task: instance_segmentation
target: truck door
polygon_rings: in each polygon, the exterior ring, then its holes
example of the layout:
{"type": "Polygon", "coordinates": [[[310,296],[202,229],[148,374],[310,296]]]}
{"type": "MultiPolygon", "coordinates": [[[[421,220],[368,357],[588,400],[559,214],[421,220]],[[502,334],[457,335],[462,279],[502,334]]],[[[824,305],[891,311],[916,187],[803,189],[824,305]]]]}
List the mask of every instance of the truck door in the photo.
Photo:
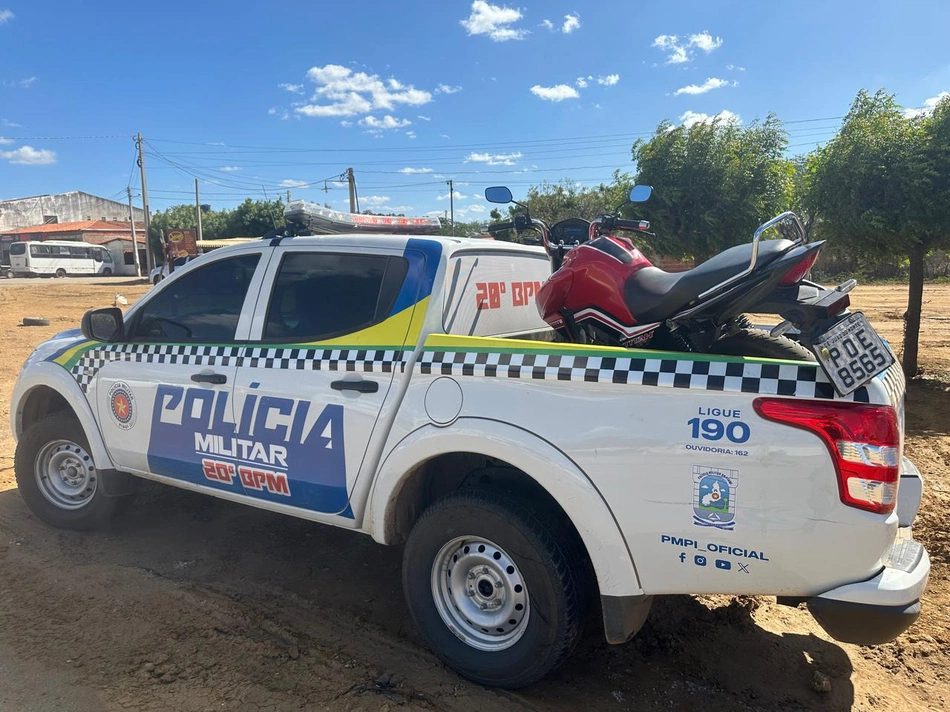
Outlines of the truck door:
{"type": "Polygon", "coordinates": [[[244,493],[233,462],[227,455],[233,448],[234,414],[232,394],[240,350],[249,332],[252,313],[269,254],[260,249],[211,257],[201,266],[156,288],[128,316],[125,340],[101,354],[103,361],[95,379],[95,399],[102,432],[111,457],[119,469],[162,477],[240,494],[244,493]]]}
{"type": "Polygon", "coordinates": [[[236,376],[235,399],[236,442],[240,443],[239,474],[246,493],[264,501],[328,515],[320,519],[353,520],[348,493],[353,487],[400,362],[411,323],[419,281],[402,250],[364,247],[358,252],[333,247],[289,244],[276,248],[256,310],[252,334],[236,376]]]}

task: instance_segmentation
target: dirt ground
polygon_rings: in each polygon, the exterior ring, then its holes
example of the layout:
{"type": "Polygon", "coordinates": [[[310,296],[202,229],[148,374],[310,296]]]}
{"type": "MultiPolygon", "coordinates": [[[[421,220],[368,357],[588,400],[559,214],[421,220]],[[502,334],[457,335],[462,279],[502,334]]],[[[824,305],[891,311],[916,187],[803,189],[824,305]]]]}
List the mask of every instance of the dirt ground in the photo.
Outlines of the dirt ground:
{"type": "MultiPolygon", "coordinates": [[[[805,610],[780,607],[772,599],[680,596],[659,601],[642,633],[626,646],[606,646],[594,620],[577,652],[557,674],[518,694],[491,690],[467,682],[443,667],[414,631],[401,593],[399,549],[378,546],[369,538],[146,482],[130,513],[106,531],[84,534],[53,530],[34,519],[18,496],[13,475],[14,444],[7,427],[10,395],[18,368],[35,344],[61,330],[75,327],[85,309],[111,304],[118,290],[132,303],[147,287],[120,280],[95,284],[53,280],[0,286],[0,412],[0,542],[0,710],[186,710],[545,710],[863,710],[876,712],[950,709],[950,544],[946,513],[950,505],[950,284],[926,288],[921,354],[929,378],[911,383],[907,402],[908,452],[926,477],[926,497],[914,533],[929,549],[934,565],[920,621],[896,642],[870,649],[831,642],[805,610]],[[18,327],[22,316],[50,316],[50,327],[18,327]],[[830,681],[830,691],[815,690],[822,675],[830,681]]],[[[906,290],[895,285],[858,288],[852,300],[892,343],[899,343],[906,290]]]]}

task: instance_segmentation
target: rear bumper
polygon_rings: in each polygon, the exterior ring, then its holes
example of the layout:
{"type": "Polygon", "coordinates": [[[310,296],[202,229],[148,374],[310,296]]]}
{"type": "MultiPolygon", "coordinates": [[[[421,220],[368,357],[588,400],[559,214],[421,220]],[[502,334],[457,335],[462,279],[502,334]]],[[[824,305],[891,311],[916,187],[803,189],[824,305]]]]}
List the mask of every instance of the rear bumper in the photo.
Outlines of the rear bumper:
{"type": "Polygon", "coordinates": [[[928,581],[930,570],[930,559],[924,547],[913,539],[911,527],[921,503],[923,482],[917,467],[905,456],[902,462],[896,510],[899,521],[898,534],[890,550],[883,560],[884,569],[870,580],[842,586],[807,600],[808,609],[826,632],[838,641],[864,645],[873,645],[892,641],[910,627],[921,613],[920,599],[928,581]]]}
{"type": "Polygon", "coordinates": [[[826,632],[838,641],[862,645],[874,645],[892,641],[910,627],[921,614],[920,598],[926,586],[930,571],[930,559],[924,547],[912,539],[909,528],[902,528],[885,562],[885,568],[872,579],[839,587],[807,600],[808,609],[826,632]]]}

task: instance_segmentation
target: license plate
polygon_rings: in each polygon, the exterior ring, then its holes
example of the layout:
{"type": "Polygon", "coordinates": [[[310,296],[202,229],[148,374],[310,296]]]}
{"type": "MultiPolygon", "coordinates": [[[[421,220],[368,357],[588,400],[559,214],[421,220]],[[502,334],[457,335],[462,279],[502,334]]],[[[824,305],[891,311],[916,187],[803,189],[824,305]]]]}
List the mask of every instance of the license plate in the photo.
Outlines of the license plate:
{"type": "Polygon", "coordinates": [[[814,350],[820,364],[841,395],[848,395],[894,364],[894,358],[890,350],[861,313],[853,313],[835,325],[815,340],[814,350]]]}

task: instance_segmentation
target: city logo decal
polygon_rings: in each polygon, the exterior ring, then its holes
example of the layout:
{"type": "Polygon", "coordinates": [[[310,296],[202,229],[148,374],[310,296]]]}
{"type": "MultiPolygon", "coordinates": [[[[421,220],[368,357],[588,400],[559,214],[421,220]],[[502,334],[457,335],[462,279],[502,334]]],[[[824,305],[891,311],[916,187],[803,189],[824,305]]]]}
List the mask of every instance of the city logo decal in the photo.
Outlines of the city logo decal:
{"type": "Polygon", "coordinates": [[[136,419],[136,412],[135,399],[131,389],[126,383],[118,381],[113,384],[109,390],[109,398],[110,410],[115,421],[119,428],[124,430],[128,430],[134,427],[136,419]]]}
{"type": "Polygon", "coordinates": [[[739,471],[726,469],[692,465],[693,491],[693,521],[696,526],[711,527],[723,530],[733,530],[735,525],[735,502],[739,471]]]}

